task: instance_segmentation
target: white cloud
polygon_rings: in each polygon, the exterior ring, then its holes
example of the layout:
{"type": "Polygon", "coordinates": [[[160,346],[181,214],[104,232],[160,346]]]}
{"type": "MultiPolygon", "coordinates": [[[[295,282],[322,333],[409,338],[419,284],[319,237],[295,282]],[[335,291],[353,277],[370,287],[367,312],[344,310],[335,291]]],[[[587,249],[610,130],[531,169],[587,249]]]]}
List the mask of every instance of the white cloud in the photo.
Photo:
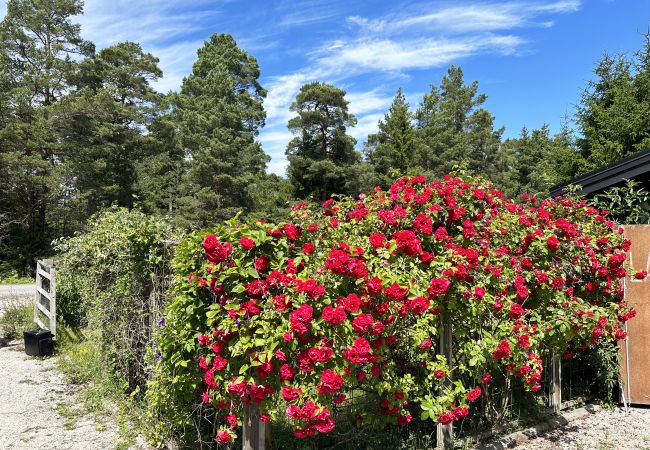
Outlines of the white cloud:
{"type": "Polygon", "coordinates": [[[456,6],[450,6],[439,8],[424,7],[420,6],[406,13],[402,12],[392,16],[380,19],[369,19],[357,16],[347,18],[350,23],[358,26],[363,33],[407,33],[412,30],[418,31],[425,26],[439,33],[486,32],[491,31],[507,30],[532,25],[544,25],[535,23],[536,17],[543,14],[557,14],[575,12],[580,8],[580,1],[575,0],[550,2],[524,2],[466,3],[456,6]]]}
{"type": "Polygon", "coordinates": [[[396,72],[413,69],[423,69],[442,66],[463,58],[479,53],[496,52],[504,54],[510,54],[525,41],[521,38],[511,35],[502,36],[494,35],[483,35],[454,39],[438,39],[424,38],[403,40],[377,39],[362,39],[338,46],[332,50],[324,49],[321,53],[318,63],[333,72],[339,74],[344,71],[348,74],[360,73],[371,71],[396,72]]]}
{"type": "Polygon", "coordinates": [[[341,10],[348,4],[342,0],[330,0],[326,1],[318,0],[289,0],[287,1],[279,1],[276,5],[276,11],[281,18],[276,22],[277,26],[286,27],[299,27],[308,25],[312,25],[334,19],[341,14],[341,10]]]}
{"type": "Polygon", "coordinates": [[[346,98],[349,102],[349,111],[355,115],[363,115],[375,111],[385,111],[389,108],[395,93],[386,93],[384,87],[379,87],[370,91],[360,92],[349,92],[346,94],[346,98]]]}
{"type": "Polygon", "coordinates": [[[378,124],[379,120],[383,120],[385,113],[383,112],[375,112],[373,113],[364,115],[360,117],[356,126],[348,131],[350,135],[351,135],[357,139],[357,144],[362,145],[366,140],[369,134],[377,133],[378,129],[378,124]]]}

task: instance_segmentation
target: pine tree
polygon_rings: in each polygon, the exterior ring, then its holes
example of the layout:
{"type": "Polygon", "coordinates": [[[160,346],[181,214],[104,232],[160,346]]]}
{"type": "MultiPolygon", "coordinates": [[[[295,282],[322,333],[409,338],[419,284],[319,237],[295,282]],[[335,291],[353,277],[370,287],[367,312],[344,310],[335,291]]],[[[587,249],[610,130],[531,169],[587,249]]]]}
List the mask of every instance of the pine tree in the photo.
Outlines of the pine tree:
{"type": "Polygon", "coordinates": [[[578,145],[588,162],[589,171],[650,147],[650,35],[646,35],[643,47],[630,59],[621,54],[612,56],[605,54],[598,63],[594,71],[596,79],[589,82],[588,87],[584,90],[576,117],[581,134],[578,145]]]}
{"type": "Polygon", "coordinates": [[[80,26],[70,20],[82,12],[82,2],[77,0],[8,0],[7,13],[0,26],[0,49],[5,85],[2,96],[8,114],[0,125],[0,166],[3,172],[0,183],[0,214],[5,220],[5,238],[0,244],[0,259],[13,261],[14,268],[23,273],[33,270],[35,256],[47,253],[51,239],[58,233],[60,217],[52,217],[52,205],[57,205],[61,186],[60,174],[55,170],[59,157],[61,143],[54,125],[56,103],[69,89],[68,81],[77,66],[78,57],[92,55],[94,46],[80,38],[80,26]]]}
{"type": "Polygon", "coordinates": [[[432,86],[430,92],[425,95],[421,105],[415,114],[417,133],[419,144],[416,159],[419,166],[437,175],[441,175],[450,171],[457,166],[491,179],[498,179],[498,153],[503,128],[494,130],[494,116],[482,106],[488,97],[478,93],[478,81],[467,85],[464,81],[462,69],[451,65],[441,82],[440,87],[432,86]]]}
{"type": "Polygon", "coordinates": [[[384,121],[380,120],[378,126],[379,132],[369,136],[364,151],[366,157],[373,165],[376,171],[385,177],[392,171],[399,173],[406,173],[407,169],[414,166],[417,146],[416,131],[413,125],[414,115],[410,112],[408,102],[399,88],[388,112],[384,117],[384,121]]]}
{"type": "Polygon", "coordinates": [[[138,43],[123,42],[104,49],[96,55],[83,61],[72,78],[76,85],[76,91],[61,100],[56,108],[57,114],[56,124],[64,133],[65,138],[61,156],[67,176],[71,181],[68,185],[70,191],[76,194],[69,200],[79,208],[78,217],[82,220],[99,210],[114,204],[128,208],[132,207],[138,193],[136,167],[145,156],[147,143],[152,137],[144,132],[162,105],[162,97],[150,84],[163,75],[157,64],[158,59],[142,50],[138,43]]]}
{"type": "Polygon", "coordinates": [[[346,133],[348,127],[356,125],[356,119],[348,110],[348,102],[345,98],[345,91],[328,84],[319,82],[312,82],[302,86],[290,109],[298,115],[289,120],[288,127],[296,136],[288,144],[286,152],[289,162],[287,171],[289,179],[296,188],[297,195],[302,198],[312,196],[322,200],[335,193],[354,194],[359,186],[359,181],[356,177],[360,162],[360,154],[355,149],[356,140],[346,133]]]}
{"type": "Polygon", "coordinates": [[[260,72],[257,60],[238,47],[231,35],[213,34],[198,51],[198,59],[194,64],[190,75],[183,80],[181,91],[171,97],[173,108],[173,119],[177,127],[181,145],[189,159],[189,170],[185,181],[188,191],[184,204],[180,206],[189,220],[198,224],[208,224],[231,216],[241,209],[250,210],[253,206],[249,188],[265,178],[266,163],[270,160],[255,139],[266,118],[262,102],[267,93],[258,82],[260,72]]]}

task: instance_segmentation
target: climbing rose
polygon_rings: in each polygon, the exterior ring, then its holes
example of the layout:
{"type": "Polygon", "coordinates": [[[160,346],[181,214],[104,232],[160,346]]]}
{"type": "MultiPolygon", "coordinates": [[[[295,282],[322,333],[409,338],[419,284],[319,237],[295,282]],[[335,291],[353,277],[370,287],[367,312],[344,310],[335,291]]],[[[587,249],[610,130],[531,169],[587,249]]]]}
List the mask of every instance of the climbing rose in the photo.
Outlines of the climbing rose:
{"type": "Polygon", "coordinates": [[[493,357],[496,359],[500,359],[508,357],[511,355],[511,351],[509,343],[506,341],[501,341],[498,346],[496,350],[492,352],[493,357]]]}
{"type": "Polygon", "coordinates": [[[226,444],[232,441],[232,436],[227,430],[223,430],[218,432],[215,439],[217,443],[222,444],[226,444]]]}
{"type": "Polygon", "coordinates": [[[323,309],[322,316],[323,320],[333,325],[337,325],[345,321],[346,317],[345,310],[340,307],[333,308],[330,304],[323,309]]]}
{"type": "Polygon", "coordinates": [[[341,389],[343,383],[343,379],[341,375],[330,369],[326,369],[321,375],[321,384],[317,385],[317,390],[322,394],[330,394],[335,393],[341,389]]]}
{"type": "Polygon", "coordinates": [[[522,307],[522,306],[517,303],[513,303],[510,309],[509,316],[513,319],[515,320],[520,318],[525,315],[525,311],[522,307]]]}
{"type": "Polygon", "coordinates": [[[424,297],[417,297],[409,301],[409,308],[412,313],[417,314],[421,314],[425,312],[429,308],[430,304],[430,300],[424,297]]]}
{"type": "Polygon", "coordinates": [[[547,242],[547,248],[551,251],[557,251],[559,248],[559,241],[556,236],[551,236],[547,239],[546,244],[547,242]]]}
{"type": "Polygon", "coordinates": [[[455,418],[453,414],[447,413],[441,413],[438,417],[439,424],[446,425],[450,423],[455,420],[455,418]]]}
{"type": "Polygon", "coordinates": [[[240,243],[242,247],[246,250],[250,250],[255,247],[254,246],[255,244],[253,240],[247,237],[243,237],[240,239],[240,243]]]}
{"type": "Polygon", "coordinates": [[[313,310],[311,306],[307,304],[303,304],[297,309],[290,313],[290,324],[291,330],[301,335],[305,334],[308,330],[311,323],[313,310]]]}
{"type": "Polygon", "coordinates": [[[217,240],[216,236],[211,234],[205,236],[203,244],[205,255],[209,262],[213,264],[217,264],[225,261],[229,256],[232,252],[232,246],[229,242],[223,245],[217,240]]]}
{"type": "Polygon", "coordinates": [[[428,289],[428,293],[432,296],[443,294],[448,290],[450,285],[450,281],[442,278],[435,278],[431,280],[430,285],[428,289]]]}
{"type": "Polygon", "coordinates": [[[370,343],[365,339],[360,337],[355,339],[354,343],[352,347],[345,350],[344,354],[344,358],[351,362],[356,364],[360,364],[368,362],[371,350],[370,343]]]}
{"type": "Polygon", "coordinates": [[[473,402],[479,398],[482,392],[480,387],[476,386],[473,390],[466,394],[466,398],[467,398],[469,402],[473,402]]]}

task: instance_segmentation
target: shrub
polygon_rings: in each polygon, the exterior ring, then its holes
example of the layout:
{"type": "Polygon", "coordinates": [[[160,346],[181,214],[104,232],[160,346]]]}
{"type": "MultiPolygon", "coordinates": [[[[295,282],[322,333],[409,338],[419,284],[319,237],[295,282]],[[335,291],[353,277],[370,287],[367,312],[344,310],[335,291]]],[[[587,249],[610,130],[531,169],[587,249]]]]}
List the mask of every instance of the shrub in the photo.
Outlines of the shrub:
{"type": "Polygon", "coordinates": [[[15,302],[9,304],[4,308],[4,312],[0,316],[0,336],[10,340],[14,339],[21,338],[24,331],[28,331],[37,327],[33,319],[34,309],[33,311],[33,306],[24,304],[24,302],[15,302]]]}
{"type": "Polygon", "coordinates": [[[541,389],[542,351],[549,348],[569,356],[573,350],[626,336],[618,325],[635,315],[624,303],[620,281],[627,273],[623,266],[629,244],[606,218],[583,201],[554,201],[525,196],[523,205],[502,198],[500,191],[479,180],[448,177],[429,184],[423,177],[401,178],[387,191],[376,189],[371,195],[327,201],[320,206],[297,204],[288,223],[278,225],[232,220],[216,228],[192,234],[178,246],[174,260],[173,300],[167,311],[166,323],[155,336],[159,356],[147,395],[157,417],[168,420],[180,435],[193,428],[192,418],[213,417],[216,422],[210,437],[223,444],[234,440],[243,415],[255,407],[265,420],[282,417],[293,424],[295,437],[304,438],[333,430],[338,410],[345,407],[356,417],[357,425],[384,423],[406,425],[415,417],[447,423],[463,419],[495,378],[515,380],[534,393],[541,389]],[[450,368],[435,346],[443,323],[453,327],[454,368],[450,368]]]}
{"type": "Polygon", "coordinates": [[[88,223],[86,232],[57,243],[56,248],[59,253],[56,263],[57,271],[57,301],[59,316],[65,325],[90,328],[88,336],[99,345],[102,365],[107,372],[117,371],[126,382],[131,390],[144,387],[146,377],[144,360],[150,342],[152,331],[162,316],[161,312],[166,284],[168,254],[170,250],[165,241],[171,236],[170,227],[161,219],[121,208],[113,208],[92,218],[88,223]]]}

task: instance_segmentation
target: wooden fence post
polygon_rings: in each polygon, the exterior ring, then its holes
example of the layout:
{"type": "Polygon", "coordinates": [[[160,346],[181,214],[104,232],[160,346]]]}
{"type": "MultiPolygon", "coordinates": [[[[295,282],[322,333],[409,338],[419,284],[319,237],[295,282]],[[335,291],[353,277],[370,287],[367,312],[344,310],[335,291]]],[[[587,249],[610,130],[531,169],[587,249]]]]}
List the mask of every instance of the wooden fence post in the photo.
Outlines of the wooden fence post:
{"type": "Polygon", "coordinates": [[[552,359],[551,386],[551,394],[549,399],[551,408],[552,408],[554,413],[558,414],[561,410],[562,401],[561,390],[561,359],[557,356],[554,350],[551,355],[552,359]]]}
{"type": "Polygon", "coordinates": [[[267,437],[267,432],[268,424],[260,420],[258,408],[252,405],[247,405],[243,426],[243,450],[265,450],[265,446],[267,437]]]}
{"type": "MultiPolygon", "coordinates": [[[[440,318],[441,324],[439,331],[439,353],[444,356],[447,362],[449,370],[449,373],[445,379],[445,386],[451,385],[452,358],[452,327],[447,314],[443,313],[440,318]]],[[[453,436],[453,428],[452,424],[443,425],[439,423],[437,425],[437,450],[446,450],[452,448],[453,436]]]]}

